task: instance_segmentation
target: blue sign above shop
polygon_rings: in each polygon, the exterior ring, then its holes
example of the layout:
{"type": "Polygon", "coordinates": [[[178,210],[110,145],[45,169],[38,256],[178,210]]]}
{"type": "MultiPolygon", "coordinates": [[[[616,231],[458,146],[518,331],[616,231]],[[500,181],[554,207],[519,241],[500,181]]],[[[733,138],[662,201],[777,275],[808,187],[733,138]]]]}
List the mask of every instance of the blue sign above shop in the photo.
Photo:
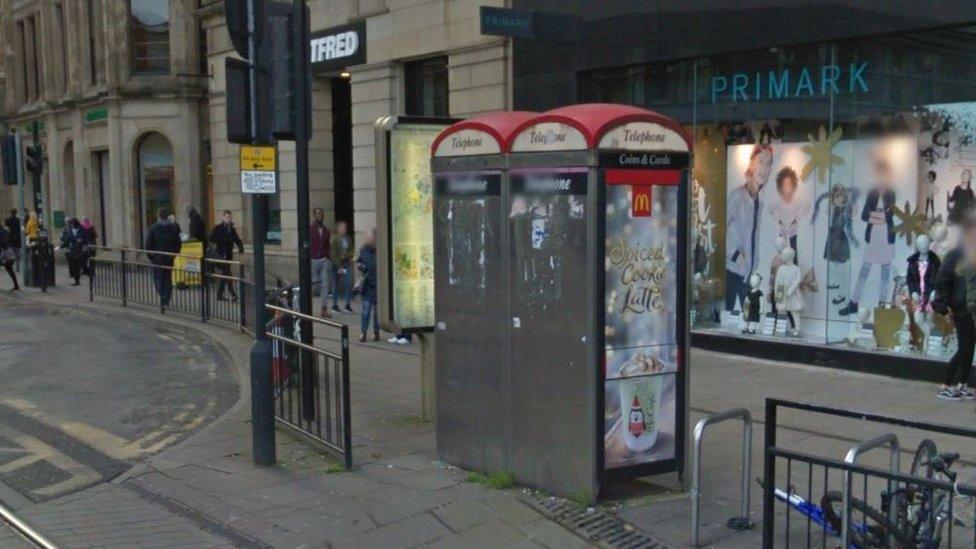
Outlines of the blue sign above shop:
{"type": "Polygon", "coordinates": [[[534,38],[534,12],[518,10],[486,6],[480,6],[480,30],[482,35],[488,35],[518,38],[534,38]]]}
{"type": "Polygon", "coordinates": [[[868,77],[868,61],[844,65],[832,64],[751,72],[743,72],[712,77],[710,87],[711,102],[739,102],[781,100],[869,92],[870,84],[868,77]]]}

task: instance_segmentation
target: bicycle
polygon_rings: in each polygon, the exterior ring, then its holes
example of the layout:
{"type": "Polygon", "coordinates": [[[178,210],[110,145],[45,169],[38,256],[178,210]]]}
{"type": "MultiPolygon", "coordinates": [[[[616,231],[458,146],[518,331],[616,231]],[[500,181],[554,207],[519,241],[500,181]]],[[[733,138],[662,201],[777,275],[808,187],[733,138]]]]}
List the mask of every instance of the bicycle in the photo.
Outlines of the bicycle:
{"type": "MultiPolygon", "coordinates": [[[[951,515],[952,500],[957,494],[953,491],[939,491],[914,483],[881,494],[881,510],[876,509],[866,502],[856,498],[850,498],[851,516],[860,513],[865,522],[852,528],[848,535],[851,544],[860,547],[896,547],[908,549],[935,549],[941,546],[943,532],[946,522],[955,518],[951,515]]],[[[959,453],[947,453],[939,454],[933,441],[927,439],[922,441],[914,456],[910,472],[911,476],[944,481],[955,484],[957,475],[951,468],[954,462],[960,458],[959,453]]],[[[837,491],[831,491],[824,494],[821,505],[825,522],[838,533],[842,528],[843,494],[837,491]]]]}
{"type": "MultiPolygon", "coordinates": [[[[827,510],[830,503],[827,499],[828,494],[836,494],[839,498],[840,492],[828,492],[821,501],[820,506],[803,498],[792,491],[788,493],[779,488],[774,488],[774,498],[784,502],[804,516],[808,517],[813,523],[821,527],[826,535],[833,537],[840,537],[841,525],[839,519],[835,523],[830,516],[831,511],[827,510]]],[[[879,525],[873,525],[864,522],[851,525],[852,532],[858,535],[851,539],[850,549],[866,549],[870,547],[880,547],[884,545],[877,545],[875,540],[883,540],[884,533],[879,525]]],[[[756,479],[760,486],[765,487],[761,478],[756,479]]],[[[871,511],[878,513],[875,509],[871,511]]]]}

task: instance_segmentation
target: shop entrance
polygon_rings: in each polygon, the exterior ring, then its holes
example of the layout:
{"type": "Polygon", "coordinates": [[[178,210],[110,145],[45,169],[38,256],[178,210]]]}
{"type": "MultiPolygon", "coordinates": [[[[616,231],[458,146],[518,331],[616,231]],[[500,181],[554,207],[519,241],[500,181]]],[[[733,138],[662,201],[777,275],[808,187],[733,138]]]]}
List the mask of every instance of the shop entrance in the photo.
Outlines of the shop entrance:
{"type": "Polygon", "coordinates": [[[354,210],[353,195],[351,95],[350,83],[348,78],[331,78],[332,118],[334,201],[335,215],[336,221],[346,221],[351,233],[355,231],[353,214],[354,210]]]}
{"type": "Polygon", "coordinates": [[[97,212],[93,217],[93,221],[97,227],[101,245],[105,247],[107,240],[107,231],[105,211],[105,194],[106,180],[108,176],[109,160],[109,151],[97,151],[93,153],[93,166],[95,187],[94,191],[96,199],[97,212]]]}

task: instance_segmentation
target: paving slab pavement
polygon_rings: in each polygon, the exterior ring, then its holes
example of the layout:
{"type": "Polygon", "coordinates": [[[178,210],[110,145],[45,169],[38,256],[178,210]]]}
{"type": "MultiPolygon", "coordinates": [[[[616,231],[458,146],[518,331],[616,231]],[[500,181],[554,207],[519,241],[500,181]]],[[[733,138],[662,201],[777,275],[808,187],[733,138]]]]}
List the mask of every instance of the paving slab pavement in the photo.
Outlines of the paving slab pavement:
{"type": "MultiPolygon", "coordinates": [[[[111,481],[41,506],[24,503],[17,512],[64,547],[84,546],[103,537],[106,543],[134,546],[169,543],[181,547],[411,547],[432,544],[462,548],[497,541],[502,546],[539,547],[576,547],[589,545],[582,538],[542,516],[522,501],[523,489],[495,490],[468,482],[466,472],[435,460],[433,424],[419,420],[419,348],[377,343],[353,344],[352,383],[354,470],[336,473],[336,460],[278,430],[278,465],[262,469],[251,464],[250,443],[248,361],[251,338],[215,323],[203,324],[192,318],[168,313],[163,321],[209,336],[235,362],[241,397],[231,410],[183,441],[147,459],[111,481]],[[60,511],[69,519],[91,523],[89,528],[57,518],[60,511]],[[461,519],[459,509],[480,509],[461,519]],[[112,529],[113,517],[126,517],[112,529]]],[[[80,308],[93,313],[159,319],[159,311],[100,300],[90,304],[84,288],[58,287],[45,294],[29,290],[16,298],[48,304],[80,308]]],[[[356,322],[355,315],[337,315],[340,320],[356,322]]]]}
{"type": "MultiPolygon", "coordinates": [[[[215,338],[238,365],[242,396],[232,410],[181,443],[149,459],[113,482],[113,487],[129,490],[169,520],[183,520],[204,537],[194,543],[225,543],[257,547],[375,547],[444,546],[578,547],[592,544],[538,513],[527,502],[532,495],[520,489],[492,490],[467,482],[465,472],[435,460],[432,424],[420,421],[418,347],[395,347],[385,343],[353,344],[353,423],[355,467],[352,472],[331,473],[332,459],[279,432],[279,465],[268,469],[251,466],[247,362],[250,340],[224,328],[173,315],[170,320],[215,338]]],[[[938,401],[930,384],[814,367],[770,362],[695,350],[691,357],[691,425],[706,414],[742,405],[751,410],[757,421],[752,449],[754,477],[761,473],[763,399],[773,396],[862,409],[866,411],[965,425],[976,424],[973,404],[938,401]]],[[[703,463],[702,539],[714,547],[758,547],[758,530],[736,534],[724,527],[725,520],[738,509],[740,456],[738,427],[728,423],[708,432],[703,463]]],[[[611,499],[600,506],[644,532],[677,548],[689,545],[689,495],[680,492],[677,475],[661,475],[610,493],[611,499]]],[[[780,445],[840,457],[853,442],[877,434],[880,428],[855,421],[788,413],[781,418],[780,445]]],[[[30,292],[27,298],[79,306],[117,315],[119,305],[104,300],[87,305],[87,293],[59,288],[44,296],[30,292]]],[[[964,452],[963,479],[973,478],[976,445],[949,437],[934,437],[941,447],[964,452]]],[[[900,432],[905,449],[913,449],[924,433],[900,432]]],[[[750,501],[754,518],[759,516],[759,487],[755,487],[750,501]]],[[[130,307],[124,314],[157,316],[157,312],[130,307]]],[[[883,466],[886,455],[870,455],[865,463],[883,466]]]]}

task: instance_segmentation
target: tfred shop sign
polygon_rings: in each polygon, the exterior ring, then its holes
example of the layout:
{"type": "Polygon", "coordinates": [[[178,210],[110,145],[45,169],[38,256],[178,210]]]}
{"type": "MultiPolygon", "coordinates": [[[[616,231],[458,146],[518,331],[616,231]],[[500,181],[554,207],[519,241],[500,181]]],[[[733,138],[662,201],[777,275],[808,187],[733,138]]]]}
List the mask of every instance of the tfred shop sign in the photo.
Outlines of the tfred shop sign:
{"type": "Polygon", "coordinates": [[[309,43],[311,69],[316,72],[331,72],[340,71],[350,66],[366,63],[366,25],[364,20],[356,23],[336,27],[313,33],[309,43]]]}
{"type": "Polygon", "coordinates": [[[710,84],[710,97],[712,103],[725,102],[741,102],[797,99],[835,95],[863,93],[870,91],[870,81],[868,77],[869,65],[866,61],[847,64],[830,64],[790,68],[783,68],[765,71],[743,72],[712,77],[710,84]]]}

